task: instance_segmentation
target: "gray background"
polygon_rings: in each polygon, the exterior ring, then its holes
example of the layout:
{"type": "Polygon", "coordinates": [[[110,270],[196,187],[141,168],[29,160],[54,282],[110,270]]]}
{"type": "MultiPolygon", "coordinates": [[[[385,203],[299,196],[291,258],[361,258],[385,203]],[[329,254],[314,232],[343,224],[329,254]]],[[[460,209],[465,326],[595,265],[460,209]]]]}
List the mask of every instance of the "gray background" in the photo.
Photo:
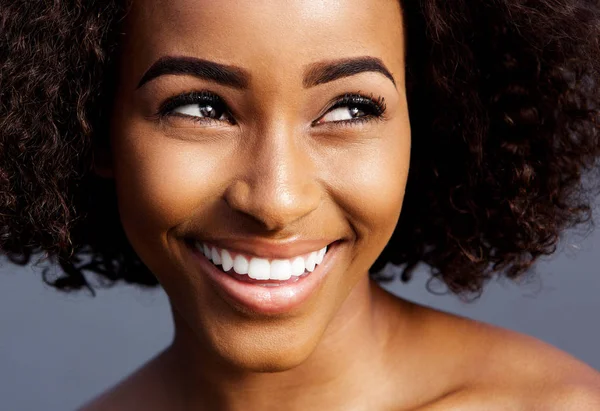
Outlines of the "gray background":
{"type": "MultiPolygon", "coordinates": [[[[99,291],[95,299],[85,292],[69,295],[58,292],[42,284],[40,267],[17,268],[2,261],[0,270],[0,407],[2,411],[38,410],[57,411],[74,409],[121,379],[169,344],[173,332],[167,298],[162,290],[143,290],[128,285],[99,291]]],[[[481,298],[468,305],[451,295],[437,296],[424,289],[428,273],[422,268],[410,284],[394,283],[385,287],[405,298],[532,335],[566,351],[600,370],[600,332],[597,325],[600,312],[600,301],[597,294],[600,289],[600,230],[596,230],[591,236],[573,230],[566,235],[558,252],[537,264],[535,276],[518,285],[505,280],[491,283],[481,298]]]]}

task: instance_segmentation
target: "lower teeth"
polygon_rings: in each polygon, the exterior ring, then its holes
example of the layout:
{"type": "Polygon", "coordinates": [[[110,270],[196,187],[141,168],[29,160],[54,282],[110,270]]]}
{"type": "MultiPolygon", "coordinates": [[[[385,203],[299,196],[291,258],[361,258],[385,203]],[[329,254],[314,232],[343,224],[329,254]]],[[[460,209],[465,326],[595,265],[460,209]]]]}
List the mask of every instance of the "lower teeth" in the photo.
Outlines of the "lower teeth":
{"type": "Polygon", "coordinates": [[[232,267],[229,271],[224,271],[220,265],[215,267],[219,268],[223,272],[230,275],[243,278],[247,278],[254,281],[259,282],[265,282],[260,285],[269,286],[276,286],[280,285],[280,283],[284,282],[288,283],[292,280],[296,280],[292,282],[294,282],[310,273],[309,271],[305,270],[300,276],[296,276],[292,275],[289,279],[285,280],[269,279],[262,280],[254,279],[250,277],[246,274],[239,274],[234,271],[232,267]]]}

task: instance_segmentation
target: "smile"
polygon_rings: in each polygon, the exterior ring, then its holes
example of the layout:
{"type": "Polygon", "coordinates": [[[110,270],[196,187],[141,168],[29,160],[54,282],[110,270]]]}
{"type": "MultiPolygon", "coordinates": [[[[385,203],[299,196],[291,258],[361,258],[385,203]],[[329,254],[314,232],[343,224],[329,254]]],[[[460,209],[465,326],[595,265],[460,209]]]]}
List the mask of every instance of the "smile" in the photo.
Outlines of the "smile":
{"type": "Polygon", "coordinates": [[[327,246],[323,247],[322,249],[288,259],[271,259],[239,253],[234,251],[209,245],[201,242],[195,242],[194,246],[210,261],[216,266],[220,266],[222,271],[227,272],[233,271],[235,273],[241,275],[246,275],[251,279],[265,281],[272,280],[283,281],[288,280],[293,277],[298,277],[314,271],[316,266],[322,262],[327,251],[327,246]]]}
{"type": "Polygon", "coordinates": [[[315,294],[319,292],[324,280],[335,265],[340,249],[341,241],[335,241],[322,248],[295,256],[283,252],[267,257],[268,252],[258,253],[241,252],[197,240],[187,243],[193,257],[193,265],[197,267],[199,275],[209,280],[218,294],[231,304],[258,314],[267,315],[283,314],[298,309],[315,294]]]}

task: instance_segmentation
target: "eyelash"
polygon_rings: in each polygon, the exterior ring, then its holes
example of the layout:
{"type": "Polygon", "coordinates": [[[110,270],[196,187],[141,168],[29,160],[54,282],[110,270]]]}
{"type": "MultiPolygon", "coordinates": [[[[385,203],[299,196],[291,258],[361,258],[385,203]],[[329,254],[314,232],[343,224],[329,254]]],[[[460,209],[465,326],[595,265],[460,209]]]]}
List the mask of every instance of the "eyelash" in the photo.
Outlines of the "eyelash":
{"type": "MultiPolygon", "coordinates": [[[[386,111],[386,104],[383,96],[375,97],[372,93],[368,96],[359,93],[347,93],[333,100],[325,112],[316,120],[312,124],[314,127],[321,118],[334,109],[348,106],[361,108],[366,114],[363,116],[351,119],[332,121],[326,123],[334,126],[355,125],[374,120],[378,120],[382,119],[386,111]]],[[[157,112],[157,117],[161,120],[170,116],[182,117],[196,122],[203,123],[221,122],[222,120],[204,117],[198,117],[172,112],[177,108],[182,106],[202,103],[209,104],[220,109],[232,120],[232,124],[235,124],[232,113],[227,107],[226,103],[217,95],[209,91],[193,91],[188,93],[178,95],[169,99],[162,103],[157,112]]]]}
{"type": "Polygon", "coordinates": [[[203,123],[210,122],[218,122],[220,120],[203,117],[203,118],[186,115],[184,114],[174,113],[173,110],[181,106],[205,103],[224,109],[223,111],[232,119],[232,116],[224,101],[220,97],[213,93],[208,91],[193,91],[188,93],[178,95],[169,99],[162,103],[157,113],[157,115],[161,120],[169,116],[182,117],[194,121],[203,123]]]}
{"type": "Polygon", "coordinates": [[[367,113],[363,116],[347,120],[341,120],[328,122],[328,124],[343,126],[344,125],[355,125],[374,120],[381,120],[383,117],[387,109],[384,97],[380,96],[375,98],[373,94],[366,96],[360,93],[349,93],[345,94],[339,98],[336,98],[328,108],[313,124],[314,125],[325,115],[336,108],[349,106],[350,107],[357,106],[363,109],[367,113]]]}

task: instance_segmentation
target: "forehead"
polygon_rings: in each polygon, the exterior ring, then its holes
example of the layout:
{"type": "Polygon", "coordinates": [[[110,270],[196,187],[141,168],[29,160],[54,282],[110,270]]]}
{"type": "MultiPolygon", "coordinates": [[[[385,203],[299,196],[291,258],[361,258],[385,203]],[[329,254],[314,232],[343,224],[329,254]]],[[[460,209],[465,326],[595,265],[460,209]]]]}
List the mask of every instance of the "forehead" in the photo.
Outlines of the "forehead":
{"type": "Polygon", "coordinates": [[[393,71],[396,78],[401,80],[404,54],[401,10],[398,0],[252,0],[134,0],[131,11],[125,22],[125,54],[130,70],[140,76],[155,60],[165,55],[196,56],[227,64],[250,68],[254,72],[273,72],[273,65],[279,66],[280,71],[293,75],[299,74],[304,66],[316,61],[368,55],[380,58],[393,71]]]}

